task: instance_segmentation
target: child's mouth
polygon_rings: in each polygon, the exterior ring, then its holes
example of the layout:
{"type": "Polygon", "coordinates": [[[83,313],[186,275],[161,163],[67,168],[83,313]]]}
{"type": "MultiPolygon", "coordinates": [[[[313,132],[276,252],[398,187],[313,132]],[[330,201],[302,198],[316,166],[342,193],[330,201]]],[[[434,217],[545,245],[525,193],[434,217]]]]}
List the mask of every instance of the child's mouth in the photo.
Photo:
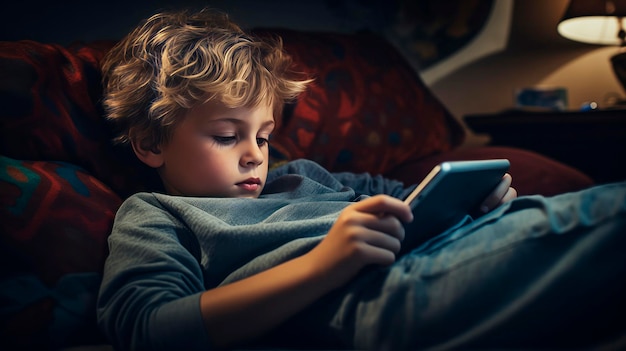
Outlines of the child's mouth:
{"type": "Polygon", "coordinates": [[[250,178],[242,182],[235,184],[238,186],[248,191],[255,191],[260,188],[261,183],[259,178],[250,178]]]}

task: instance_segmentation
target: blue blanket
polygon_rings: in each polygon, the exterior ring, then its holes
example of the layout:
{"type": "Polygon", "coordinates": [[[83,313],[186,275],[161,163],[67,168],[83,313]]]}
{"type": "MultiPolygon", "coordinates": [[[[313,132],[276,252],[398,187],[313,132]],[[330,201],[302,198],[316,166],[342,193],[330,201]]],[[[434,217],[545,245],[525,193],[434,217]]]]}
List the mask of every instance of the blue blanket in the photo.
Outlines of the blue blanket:
{"type": "MultiPolygon", "coordinates": [[[[521,197],[476,220],[468,218],[428,241],[410,249],[390,267],[367,269],[349,284],[296,316],[264,341],[273,345],[339,347],[367,349],[411,349],[440,346],[460,347],[494,345],[501,347],[526,346],[547,328],[555,329],[551,323],[563,322],[550,314],[555,301],[565,306],[578,306],[582,296],[597,302],[597,293],[609,288],[621,291],[626,265],[623,256],[626,228],[626,184],[613,184],[548,199],[541,197],[521,197]],[[542,321],[526,319],[529,309],[542,321]],[[299,337],[289,341],[294,332],[299,337]]],[[[343,208],[370,195],[383,193],[402,198],[412,189],[398,182],[366,174],[330,173],[309,161],[296,161],[270,172],[264,193],[257,199],[195,198],[143,193],[132,196],[120,208],[109,240],[111,253],[107,260],[98,303],[98,317],[101,328],[118,349],[208,349],[210,345],[199,310],[199,295],[205,290],[241,279],[303,254],[321,241],[343,208]]],[[[573,327],[552,333],[544,341],[561,343],[573,327]]],[[[614,298],[599,303],[608,306],[597,312],[606,313],[617,305],[614,298]]],[[[593,315],[584,309],[574,320],[584,320],[593,315]]]]}

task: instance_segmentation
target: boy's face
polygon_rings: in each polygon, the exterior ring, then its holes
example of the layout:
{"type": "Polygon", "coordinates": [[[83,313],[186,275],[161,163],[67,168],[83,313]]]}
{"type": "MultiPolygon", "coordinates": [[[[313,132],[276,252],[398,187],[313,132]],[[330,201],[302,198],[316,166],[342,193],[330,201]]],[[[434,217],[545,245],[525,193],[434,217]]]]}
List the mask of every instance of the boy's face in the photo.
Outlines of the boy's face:
{"type": "Polygon", "coordinates": [[[258,197],[265,184],[268,170],[268,140],[275,125],[271,106],[261,106],[254,108],[229,108],[214,102],[209,102],[188,110],[183,120],[174,130],[171,140],[160,148],[161,165],[158,170],[167,192],[173,195],[224,197],[258,197]]]}

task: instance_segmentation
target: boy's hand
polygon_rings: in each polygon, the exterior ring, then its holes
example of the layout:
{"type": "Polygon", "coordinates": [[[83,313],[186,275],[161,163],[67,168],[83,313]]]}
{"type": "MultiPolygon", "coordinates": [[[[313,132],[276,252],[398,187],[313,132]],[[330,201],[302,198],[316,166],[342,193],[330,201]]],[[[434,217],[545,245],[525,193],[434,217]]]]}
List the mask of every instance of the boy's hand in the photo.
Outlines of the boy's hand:
{"type": "Polygon", "coordinates": [[[511,187],[512,180],[512,176],[507,173],[503,176],[502,180],[496,188],[484,201],[481,205],[480,209],[483,213],[487,213],[500,205],[517,197],[517,191],[511,187]]]}
{"type": "Polygon", "coordinates": [[[344,209],[324,240],[308,254],[316,268],[322,270],[333,282],[335,287],[341,286],[360,271],[364,266],[372,264],[389,265],[395,261],[395,255],[399,252],[404,235],[404,229],[401,221],[410,222],[413,218],[410,207],[398,199],[385,195],[377,195],[354,204],[344,209]]]}

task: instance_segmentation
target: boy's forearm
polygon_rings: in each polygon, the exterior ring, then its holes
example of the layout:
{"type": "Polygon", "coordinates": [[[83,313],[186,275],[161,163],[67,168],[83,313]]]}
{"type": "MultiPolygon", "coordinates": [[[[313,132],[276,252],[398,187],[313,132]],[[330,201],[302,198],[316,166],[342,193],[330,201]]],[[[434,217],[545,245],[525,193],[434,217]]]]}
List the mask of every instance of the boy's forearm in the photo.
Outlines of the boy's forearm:
{"type": "Polygon", "coordinates": [[[215,346],[222,347],[228,347],[260,335],[272,329],[306,307],[314,301],[334,288],[333,281],[314,265],[312,261],[305,255],[240,281],[204,292],[200,298],[201,310],[210,339],[215,346]]]}

